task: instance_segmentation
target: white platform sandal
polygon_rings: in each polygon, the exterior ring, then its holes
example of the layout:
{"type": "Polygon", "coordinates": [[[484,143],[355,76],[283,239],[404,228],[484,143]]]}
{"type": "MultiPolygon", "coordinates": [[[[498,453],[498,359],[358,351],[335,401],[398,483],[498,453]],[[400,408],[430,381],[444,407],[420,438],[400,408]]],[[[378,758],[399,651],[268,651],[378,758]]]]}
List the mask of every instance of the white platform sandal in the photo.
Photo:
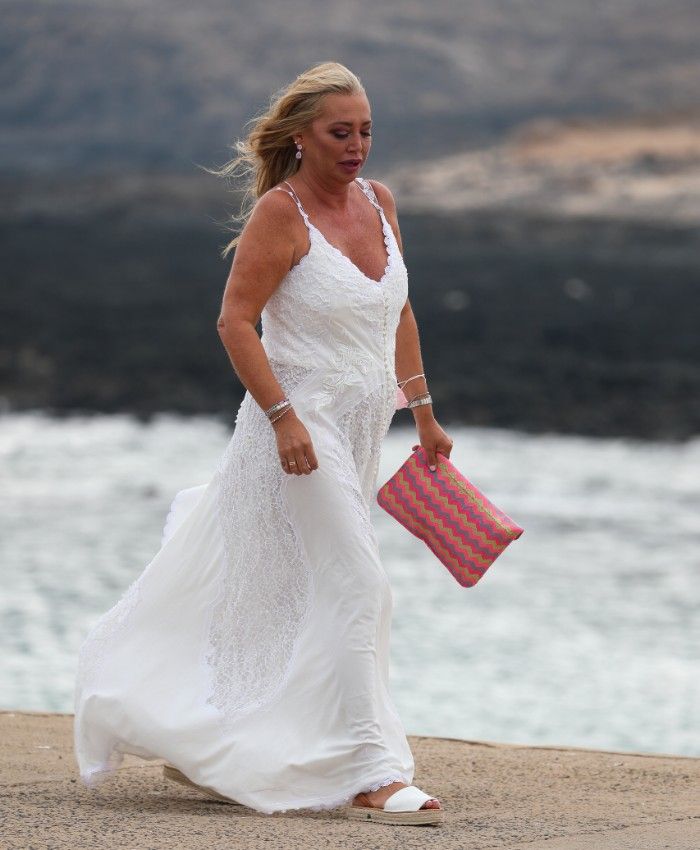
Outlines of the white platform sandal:
{"type": "Polygon", "coordinates": [[[166,763],[163,767],[163,777],[189,788],[194,789],[207,796],[229,804],[241,806],[242,804],[235,800],[220,794],[213,789],[199,785],[190,780],[186,775],[172,765],[166,763]]]}
{"type": "Polygon", "coordinates": [[[348,818],[376,822],[399,825],[413,825],[438,824],[444,822],[444,812],[442,808],[435,808],[421,809],[422,805],[429,800],[435,799],[414,785],[408,785],[398,790],[389,796],[385,802],[383,808],[357,805],[349,805],[345,808],[348,818]]]}

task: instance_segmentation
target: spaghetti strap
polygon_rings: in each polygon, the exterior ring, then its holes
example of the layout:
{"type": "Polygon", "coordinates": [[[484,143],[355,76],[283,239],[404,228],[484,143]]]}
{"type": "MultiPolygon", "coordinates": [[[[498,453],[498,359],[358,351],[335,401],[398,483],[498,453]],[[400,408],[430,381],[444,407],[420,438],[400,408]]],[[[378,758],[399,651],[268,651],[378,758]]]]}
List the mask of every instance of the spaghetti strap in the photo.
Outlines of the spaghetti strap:
{"type": "Polygon", "coordinates": [[[370,182],[365,178],[357,176],[356,180],[364,193],[372,203],[379,211],[383,212],[383,209],[379,203],[375,192],[370,182]]]}
{"type": "Polygon", "coordinates": [[[292,186],[286,180],[282,181],[289,187],[289,190],[278,187],[274,187],[273,190],[283,191],[292,197],[308,228],[309,225],[309,218],[292,186]]]}

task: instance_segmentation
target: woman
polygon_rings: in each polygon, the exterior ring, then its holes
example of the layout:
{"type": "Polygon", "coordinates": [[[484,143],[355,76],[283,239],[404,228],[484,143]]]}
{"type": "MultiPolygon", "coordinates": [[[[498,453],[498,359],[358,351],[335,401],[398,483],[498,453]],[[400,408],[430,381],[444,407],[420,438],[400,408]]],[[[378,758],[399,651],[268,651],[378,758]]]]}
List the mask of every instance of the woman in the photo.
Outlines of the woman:
{"type": "Polygon", "coordinates": [[[75,744],[81,775],[88,785],[116,767],[125,752],[168,761],[166,776],[265,813],[305,808],[321,810],[345,805],[348,816],[393,823],[438,823],[444,816],[439,801],[412,785],[414,761],[387,687],[392,596],[369,515],[375,494],[381,442],[397,406],[397,375],[406,392],[421,442],[434,465],[438,451],[449,457],[452,442],[435,420],[422,367],[417,329],[407,295],[407,277],[393,197],[383,184],[358,177],[371,146],[371,110],[360,80],[345,67],[330,61],[301,74],[258,120],[239,156],[215,173],[227,177],[243,160],[252,163],[256,201],[241,233],[224,251],[237,247],[216,327],[245,392],[230,441],[210,482],[177,493],[166,521],[161,549],[117,605],[101,618],[82,645],[76,691],[75,744]]]}

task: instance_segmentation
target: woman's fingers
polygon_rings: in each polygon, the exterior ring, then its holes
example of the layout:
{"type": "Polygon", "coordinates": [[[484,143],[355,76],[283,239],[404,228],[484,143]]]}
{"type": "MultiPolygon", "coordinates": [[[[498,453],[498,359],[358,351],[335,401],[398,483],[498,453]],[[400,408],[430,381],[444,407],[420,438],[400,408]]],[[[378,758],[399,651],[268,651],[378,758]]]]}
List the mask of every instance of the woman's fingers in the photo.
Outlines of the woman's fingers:
{"type": "Polygon", "coordinates": [[[451,451],[452,451],[453,443],[451,442],[446,445],[437,448],[436,453],[442,454],[449,459],[451,451]]]}
{"type": "Polygon", "coordinates": [[[310,469],[313,470],[317,469],[319,464],[312,444],[310,441],[306,448],[305,453],[309,463],[310,469]]]}
{"type": "Polygon", "coordinates": [[[289,420],[285,423],[282,423],[277,431],[277,438],[280,461],[283,469],[287,474],[304,475],[309,474],[319,466],[309,433],[299,420],[289,420]]]}
{"type": "Polygon", "coordinates": [[[429,468],[432,472],[436,470],[438,459],[437,455],[440,454],[449,459],[453,446],[453,442],[443,431],[443,437],[425,439],[422,443],[413,446],[414,452],[418,447],[418,445],[422,445],[425,450],[429,468]]]}
{"type": "Polygon", "coordinates": [[[296,462],[296,465],[292,467],[294,472],[299,475],[308,474],[308,466],[305,454],[303,448],[301,447],[294,451],[293,458],[296,462]]]}
{"type": "Polygon", "coordinates": [[[282,459],[282,466],[286,473],[300,475],[309,474],[318,467],[318,462],[313,448],[310,443],[307,448],[302,447],[295,449],[288,449],[289,455],[282,459]]]}

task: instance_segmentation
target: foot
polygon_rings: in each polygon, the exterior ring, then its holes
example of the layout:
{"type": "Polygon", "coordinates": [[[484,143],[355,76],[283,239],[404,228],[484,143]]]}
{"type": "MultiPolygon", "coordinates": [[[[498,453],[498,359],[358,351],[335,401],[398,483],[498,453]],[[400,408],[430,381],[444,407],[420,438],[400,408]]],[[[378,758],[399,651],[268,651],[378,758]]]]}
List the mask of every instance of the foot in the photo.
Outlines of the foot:
{"type": "MultiPolygon", "coordinates": [[[[375,791],[358,793],[353,799],[352,805],[383,808],[385,802],[390,796],[401,788],[406,787],[406,783],[398,781],[386,786],[381,787],[375,791]]],[[[440,801],[436,798],[431,798],[422,805],[420,809],[437,809],[441,808],[440,801]]]]}

